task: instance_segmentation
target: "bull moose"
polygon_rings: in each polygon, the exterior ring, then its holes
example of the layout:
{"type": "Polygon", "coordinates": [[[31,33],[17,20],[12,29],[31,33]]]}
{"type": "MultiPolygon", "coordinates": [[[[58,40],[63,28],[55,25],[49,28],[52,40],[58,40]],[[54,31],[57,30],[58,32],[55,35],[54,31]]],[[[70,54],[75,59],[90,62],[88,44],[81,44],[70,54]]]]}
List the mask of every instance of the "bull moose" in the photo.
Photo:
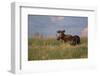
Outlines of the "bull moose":
{"type": "Polygon", "coordinates": [[[57,34],[57,40],[62,40],[66,43],[69,42],[71,46],[72,45],[75,45],[80,44],[80,37],[77,35],[71,36],[73,35],[67,34],[66,36],[65,31],[66,30],[58,30],[57,32],[58,36],[57,34]]]}

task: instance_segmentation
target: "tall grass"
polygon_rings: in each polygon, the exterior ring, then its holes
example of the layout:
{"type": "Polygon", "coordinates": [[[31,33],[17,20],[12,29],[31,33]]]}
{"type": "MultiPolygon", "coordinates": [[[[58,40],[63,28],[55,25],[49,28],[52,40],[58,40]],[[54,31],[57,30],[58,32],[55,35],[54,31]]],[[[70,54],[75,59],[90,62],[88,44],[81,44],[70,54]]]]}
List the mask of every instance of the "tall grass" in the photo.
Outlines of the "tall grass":
{"type": "Polygon", "coordinates": [[[43,39],[39,38],[29,38],[28,41],[28,60],[45,60],[60,59],[67,59],[82,58],[87,58],[88,56],[88,52],[87,47],[88,49],[87,44],[87,38],[81,38],[81,44],[79,45],[73,46],[63,42],[64,41],[57,41],[56,39],[52,38],[41,38],[43,39]]]}

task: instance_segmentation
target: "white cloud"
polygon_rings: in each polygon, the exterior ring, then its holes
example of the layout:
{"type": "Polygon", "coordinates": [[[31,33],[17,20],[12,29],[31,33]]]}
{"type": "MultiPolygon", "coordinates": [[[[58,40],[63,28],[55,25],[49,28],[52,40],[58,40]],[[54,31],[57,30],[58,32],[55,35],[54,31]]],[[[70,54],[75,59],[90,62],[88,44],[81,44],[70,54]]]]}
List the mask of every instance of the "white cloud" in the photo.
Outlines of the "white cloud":
{"type": "Polygon", "coordinates": [[[55,17],[50,17],[52,22],[60,21],[64,19],[64,17],[62,16],[53,16],[55,17]]]}
{"type": "Polygon", "coordinates": [[[88,35],[88,27],[84,28],[81,32],[81,36],[83,37],[87,37],[88,35]]]}

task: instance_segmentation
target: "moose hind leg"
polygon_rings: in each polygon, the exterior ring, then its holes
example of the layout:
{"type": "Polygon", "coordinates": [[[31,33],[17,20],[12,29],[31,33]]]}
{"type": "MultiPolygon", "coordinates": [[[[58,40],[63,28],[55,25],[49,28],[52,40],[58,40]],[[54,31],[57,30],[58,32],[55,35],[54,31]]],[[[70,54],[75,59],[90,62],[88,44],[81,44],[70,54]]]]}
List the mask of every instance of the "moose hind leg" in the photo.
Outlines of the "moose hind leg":
{"type": "Polygon", "coordinates": [[[77,44],[80,44],[80,37],[78,37],[77,40],[77,44]]]}
{"type": "Polygon", "coordinates": [[[76,44],[80,44],[80,37],[76,35],[74,36],[76,43],[76,44]]]}
{"type": "Polygon", "coordinates": [[[76,37],[75,39],[74,36],[71,42],[71,45],[76,45],[77,43],[76,37]]]}

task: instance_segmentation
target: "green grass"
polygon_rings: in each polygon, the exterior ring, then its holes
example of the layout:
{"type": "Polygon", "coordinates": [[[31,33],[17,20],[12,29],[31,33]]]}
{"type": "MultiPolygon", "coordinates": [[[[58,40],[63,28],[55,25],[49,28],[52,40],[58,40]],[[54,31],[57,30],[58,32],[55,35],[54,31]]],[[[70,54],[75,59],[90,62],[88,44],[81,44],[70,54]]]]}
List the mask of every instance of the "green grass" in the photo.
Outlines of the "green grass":
{"type": "Polygon", "coordinates": [[[87,38],[81,38],[81,44],[79,45],[73,46],[66,43],[63,43],[63,41],[57,41],[56,39],[52,38],[47,38],[43,39],[42,37],[42,39],[38,38],[31,38],[29,39],[28,40],[28,60],[46,60],[61,59],[68,59],[83,58],[87,58],[88,56],[88,49],[87,42],[87,38]]]}

